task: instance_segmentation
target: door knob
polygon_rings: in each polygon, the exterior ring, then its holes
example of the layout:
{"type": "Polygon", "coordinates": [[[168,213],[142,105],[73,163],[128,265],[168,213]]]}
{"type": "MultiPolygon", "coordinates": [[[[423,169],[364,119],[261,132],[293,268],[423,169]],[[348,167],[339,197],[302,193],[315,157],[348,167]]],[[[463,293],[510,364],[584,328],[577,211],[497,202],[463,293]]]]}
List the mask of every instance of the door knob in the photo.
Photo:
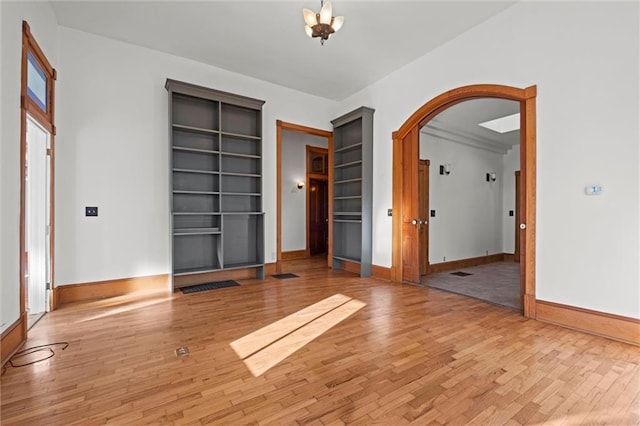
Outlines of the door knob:
{"type": "Polygon", "coordinates": [[[526,228],[526,224],[522,223],[519,225],[519,226],[521,230],[527,229],[526,228]]]}
{"type": "Polygon", "coordinates": [[[414,225],[418,225],[418,220],[414,219],[410,222],[414,225]]]}

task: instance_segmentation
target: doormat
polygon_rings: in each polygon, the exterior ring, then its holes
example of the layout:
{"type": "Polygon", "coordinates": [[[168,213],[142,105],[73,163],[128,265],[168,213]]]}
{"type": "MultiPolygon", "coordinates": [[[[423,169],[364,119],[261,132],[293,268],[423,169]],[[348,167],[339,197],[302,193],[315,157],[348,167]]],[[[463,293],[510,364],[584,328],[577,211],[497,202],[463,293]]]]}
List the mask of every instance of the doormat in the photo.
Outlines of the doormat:
{"type": "Polygon", "coordinates": [[[279,274],[271,275],[274,277],[278,279],[286,279],[299,277],[298,275],[291,273],[282,273],[284,274],[279,274]]]}
{"type": "Polygon", "coordinates": [[[217,289],[236,286],[241,285],[235,281],[231,280],[226,281],[221,281],[208,283],[189,286],[184,287],[180,288],[181,292],[185,294],[204,291],[217,289]]]}
{"type": "Polygon", "coordinates": [[[460,271],[456,272],[451,273],[451,275],[454,275],[462,277],[473,275],[472,273],[468,273],[460,271]]]}

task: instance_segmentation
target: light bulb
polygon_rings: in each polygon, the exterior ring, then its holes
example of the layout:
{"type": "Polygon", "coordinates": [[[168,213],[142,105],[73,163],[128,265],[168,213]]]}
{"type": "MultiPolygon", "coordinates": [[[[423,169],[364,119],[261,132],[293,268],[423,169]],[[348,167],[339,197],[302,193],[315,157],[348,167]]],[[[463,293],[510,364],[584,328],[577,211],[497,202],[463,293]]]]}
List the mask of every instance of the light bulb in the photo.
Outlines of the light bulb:
{"type": "Polygon", "coordinates": [[[337,16],[339,17],[335,17],[331,26],[336,32],[343,26],[344,21],[344,17],[342,16],[337,16]]]}
{"type": "Polygon", "coordinates": [[[304,20],[309,27],[313,27],[313,26],[317,25],[316,13],[308,9],[304,8],[303,11],[304,20]]]}
{"type": "Polygon", "coordinates": [[[307,35],[311,38],[313,37],[313,31],[311,27],[307,25],[305,27],[305,31],[307,35]]]}
{"type": "Polygon", "coordinates": [[[331,24],[332,14],[332,6],[330,1],[327,1],[323,6],[320,12],[320,23],[327,24],[331,24]]]}

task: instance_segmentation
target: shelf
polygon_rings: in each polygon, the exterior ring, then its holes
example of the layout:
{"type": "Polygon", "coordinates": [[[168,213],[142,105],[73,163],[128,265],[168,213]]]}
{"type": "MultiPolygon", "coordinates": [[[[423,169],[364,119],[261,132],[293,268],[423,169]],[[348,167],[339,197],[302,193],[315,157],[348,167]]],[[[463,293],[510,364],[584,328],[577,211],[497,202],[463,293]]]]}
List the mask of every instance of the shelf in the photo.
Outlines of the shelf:
{"type": "Polygon", "coordinates": [[[181,151],[198,153],[209,154],[220,154],[220,152],[218,151],[210,150],[195,148],[190,148],[178,146],[175,146],[175,145],[171,148],[175,151],[181,151]]]}
{"type": "Polygon", "coordinates": [[[266,213],[264,212],[223,212],[222,215],[225,216],[234,216],[253,215],[263,215],[266,213]]]}
{"type": "Polygon", "coordinates": [[[216,234],[221,234],[220,228],[216,227],[217,228],[178,228],[174,229],[174,236],[191,235],[216,234]]]}
{"type": "Polygon", "coordinates": [[[234,269],[239,269],[253,267],[262,267],[265,265],[261,263],[248,262],[244,263],[224,264],[224,268],[225,270],[234,269]]]}
{"type": "Polygon", "coordinates": [[[360,259],[345,257],[337,255],[334,255],[333,258],[337,260],[344,261],[346,261],[359,264],[361,263],[361,261],[360,259]]]}
{"type": "Polygon", "coordinates": [[[230,156],[234,157],[245,158],[260,159],[261,157],[260,155],[244,154],[225,151],[219,153],[224,156],[230,156]]]}
{"type": "Polygon", "coordinates": [[[221,173],[217,171],[214,171],[198,170],[192,169],[181,169],[176,168],[172,169],[173,172],[192,173],[203,174],[218,175],[221,173]]]}
{"type": "Polygon", "coordinates": [[[356,160],[358,161],[354,161],[340,164],[336,164],[335,163],[334,168],[342,168],[354,166],[363,164],[361,160],[356,160]]]}
{"type": "Polygon", "coordinates": [[[201,191],[185,190],[173,190],[172,193],[175,194],[197,195],[220,195],[220,192],[201,191]]]}
{"type": "Polygon", "coordinates": [[[215,134],[219,134],[220,132],[216,130],[214,130],[202,128],[190,126],[177,124],[173,124],[172,126],[174,130],[180,130],[192,132],[196,133],[215,134]]]}
{"type": "Polygon", "coordinates": [[[256,140],[254,141],[259,141],[263,138],[261,136],[247,135],[234,133],[221,131],[220,134],[224,136],[228,136],[238,138],[256,140]]]}
{"type": "Polygon", "coordinates": [[[333,223],[352,223],[361,224],[362,222],[362,220],[358,220],[340,219],[334,219],[333,223]]]}
{"type": "Polygon", "coordinates": [[[344,147],[335,149],[334,152],[335,153],[339,153],[353,150],[358,149],[362,147],[362,143],[357,143],[355,144],[349,145],[344,147]]]}
{"type": "Polygon", "coordinates": [[[362,180],[362,178],[353,178],[355,179],[351,179],[336,181],[334,181],[334,184],[343,184],[355,182],[361,182],[362,180]]]}
{"type": "Polygon", "coordinates": [[[219,212],[173,212],[173,215],[180,215],[184,216],[193,215],[221,215],[221,213],[219,212]]]}
{"type": "Polygon", "coordinates": [[[260,178],[261,174],[238,173],[230,172],[221,172],[219,173],[223,176],[230,176],[245,177],[249,177],[260,178]]]}
{"type": "Polygon", "coordinates": [[[180,276],[196,274],[214,272],[219,271],[222,269],[218,267],[217,268],[212,266],[207,266],[205,267],[194,268],[176,269],[174,271],[174,276],[180,276]]]}
{"type": "Polygon", "coordinates": [[[334,200],[347,200],[356,199],[360,199],[363,197],[360,195],[356,195],[358,196],[342,196],[334,197],[334,200]]]}
{"type": "Polygon", "coordinates": [[[334,216],[361,216],[363,212],[359,211],[357,212],[333,212],[334,216]]]}
{"type": "Polygon", "coordinates": [[[235,192],[222,192],[221,195],[224,196],[250,196],[259,197],[262,195],[259,193],[253,193],[235,192]]]}

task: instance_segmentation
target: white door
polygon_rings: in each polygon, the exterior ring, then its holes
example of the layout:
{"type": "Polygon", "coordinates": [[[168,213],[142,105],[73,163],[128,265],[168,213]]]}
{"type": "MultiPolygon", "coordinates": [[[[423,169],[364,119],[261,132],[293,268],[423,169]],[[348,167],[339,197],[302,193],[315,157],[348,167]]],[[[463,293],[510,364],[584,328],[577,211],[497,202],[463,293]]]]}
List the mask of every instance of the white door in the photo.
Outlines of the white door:
{"type": "Polygon", "coordinates": [[[25,169],[26,181],[25,202],[26,214],[25,243],[27,254],[27,278],[26,305],[29,328],[49,310],[49,293],[47,289],[50,282],[50,207],[50,158],[47,154],[50,141],[50,134],[34,121],[31,117],[27,116],[26,153],[26,165],[25,169]]]}

